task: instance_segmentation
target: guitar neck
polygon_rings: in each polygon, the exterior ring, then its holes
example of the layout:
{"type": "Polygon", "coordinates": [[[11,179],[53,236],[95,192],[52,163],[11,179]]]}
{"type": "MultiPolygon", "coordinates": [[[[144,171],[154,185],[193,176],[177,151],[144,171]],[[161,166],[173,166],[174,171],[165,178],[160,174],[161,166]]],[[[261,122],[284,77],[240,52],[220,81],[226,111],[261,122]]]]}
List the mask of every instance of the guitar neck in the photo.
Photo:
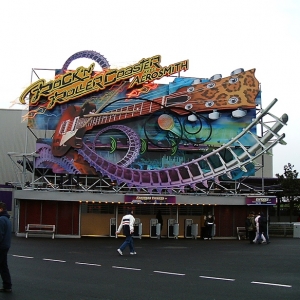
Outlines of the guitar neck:
{"type": "Polygon", "coordinates": [[[110,123],[127,119],[145,115],[151,113],[155,112],[161,109],[161,104],[151,101],[144,101],[144,102],[124,107],[118,109],[97,114],[92,114],[86,115],[78,120],[76,127],[78,129],[85,127],[95,126],[110,123]]]}

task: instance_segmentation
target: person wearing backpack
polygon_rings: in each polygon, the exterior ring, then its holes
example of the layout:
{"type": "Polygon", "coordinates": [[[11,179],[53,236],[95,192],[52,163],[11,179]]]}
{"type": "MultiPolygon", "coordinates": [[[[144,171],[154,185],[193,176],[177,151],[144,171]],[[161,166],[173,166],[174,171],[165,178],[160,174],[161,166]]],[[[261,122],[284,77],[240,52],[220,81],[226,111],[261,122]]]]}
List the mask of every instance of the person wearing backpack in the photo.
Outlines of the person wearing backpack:
{"type": "Polygon", "coordinates": [[[7,255],[11,245],[11,225],[10,216],[7,211],[5,202],[0,202],[0,273],[2,280],[3,288],[0,288],[0,292],[7,293],[11,293],[12,291],[12,285],[10,272],[8,266],[7,259],[7,255]]]}
{"type": "Polygon", "coordinates": [[[254,218],[254,212],[250,212],[247,218],[245,224],[246,232],[248,232],[248,236],[250,243],[250,244],[254,244],[253,240],[255,239],[256,230],[256,226],[254,218]]]}

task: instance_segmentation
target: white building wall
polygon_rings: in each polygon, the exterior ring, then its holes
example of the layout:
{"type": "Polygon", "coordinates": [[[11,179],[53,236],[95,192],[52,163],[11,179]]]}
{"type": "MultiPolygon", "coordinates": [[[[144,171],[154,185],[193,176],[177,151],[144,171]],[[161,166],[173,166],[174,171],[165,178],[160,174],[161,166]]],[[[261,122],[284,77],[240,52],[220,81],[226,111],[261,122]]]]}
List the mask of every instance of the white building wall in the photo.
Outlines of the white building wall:
{"type": "MultiPolygon", "coordinates": [[[[27,120],[24,121],[24,117],[28,112],[27,110],[13,109],[0,109],[0,141],[0,157],[1,161],[0,176],[0,184],[4,184],[7,182],[17,182],[18,180],[16,173],[18,170],[21,174],[22,166],[20,165],[20,170],[17,169],[8,155],[9,152],[22,153],[31,153],[35,151],[36,138],[34,135],[35,134],[38,138],[45,137],[45,132],[37,131],[34,132],[34,134],[27,128],[27,120]]],[[[52,132],[48,132],[47,135],[51,137],[52,132]]],[[[22,157],[16,159],[22,159],[22,157]]]]}

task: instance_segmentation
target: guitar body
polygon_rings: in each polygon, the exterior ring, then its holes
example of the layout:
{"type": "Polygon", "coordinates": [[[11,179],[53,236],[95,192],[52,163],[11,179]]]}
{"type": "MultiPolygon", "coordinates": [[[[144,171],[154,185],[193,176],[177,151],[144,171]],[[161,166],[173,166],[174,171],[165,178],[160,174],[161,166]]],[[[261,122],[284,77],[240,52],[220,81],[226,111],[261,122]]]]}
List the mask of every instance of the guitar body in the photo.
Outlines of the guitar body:
{"type": "Polygon", "coordinates": [[[107,112],[97,115],[95,103],[87,102],[81,107],[72,105],[68,107],[62,116],[56,128],[52,145],[52,154],[55,156],[63,156],[71,148],[82,148],[82,139],[86,131],[97,125],[111,123],[152,113],[161,109],[163,105],[173,111],[180,115],[184,115],[193,113],[212,112],[215,110],[234,110],[239,108],[248,109],[252,109],[256,107],[255,100],[259,90],[259,83],[255,76],[255,69],[245,71],[239,71],[239,73],[233,73],[230,77],[212,79],[207,82],[200,83],[178,89],[176,92],[166,96],[154,99],[150,106],[149,102],[131,105],[107,112]]]}
{"type": "Polygon", "coordinates": [[[52,154],[55,156],[64,156],[71,147],[76,148],[81,148],[82,144],[82,139],[86,131],[91,128],[85,127],[78,129],[74,128],[76,118],[79,118],[82,113],[82,108],[78,106],[71,105],[66,109],[61,118],[57,126],[53,137],[52,146],[52,154]]]}

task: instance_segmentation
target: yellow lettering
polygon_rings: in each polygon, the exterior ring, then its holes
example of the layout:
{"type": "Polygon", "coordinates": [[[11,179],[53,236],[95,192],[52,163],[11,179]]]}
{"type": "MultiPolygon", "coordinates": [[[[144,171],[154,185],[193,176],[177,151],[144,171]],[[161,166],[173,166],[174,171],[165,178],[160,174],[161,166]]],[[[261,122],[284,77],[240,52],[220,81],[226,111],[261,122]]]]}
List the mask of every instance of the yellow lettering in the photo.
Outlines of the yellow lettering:
{"type": "Polygon", "coordinates": [[[162,68],[160,64],[161,58],[161,56],[159,55],[155,55],[157,56],[153,56],[151,59],[151,66],[154,66],[159,69],[162,68]]]}
{"type": "Polygon", "coordinates": [[[146,59],[143,64],[143,69],[149,69],[152,64],[151,63],[152,59],[151,61],[151,58],[147,59],[146,59]]]}
{"type": "Polygon", "coordinates": [[[107,70],[109,71],[105,73],[104,80],[104,85],[106,86],[111,85],[116,82],[116,72],[118,72],[114,69],[110,70],[107,70]]]}
{"type": "Polygon", "coordinates": [[[42,96],[47,97],[49,102],[47,106],[48,109],[53,107],[57,102],[62,103],[96,91],[103,90],[107,87],[126,79],[133,78],[128,88],[131,88],[136,85],[146,82],[150,82],[156,79],[159,79],[164,76],[168,76],[180,71],[188,69],[188,60],[176,63],[162,68],[160,64],[161,58],[160,54],[149,58],[142,59],[137,63],[128,67],[119,69],[111,69],[105,70],[100,73],[96,73],[93,77],[93,72],[95,64],[93,63],[87,68],[79,67],[74,71],[70,71],[53,80],[47,82],[43,79],[41,79],[32,84],[24,90],[19,99],[20,103],[25,104],[25,98],[30,94],[30,104],[36,104],[42,96]]]}
{"type": "Polygon", "coordinates": [[[72,74],[70,73],[65,74],[62,78],[62,85],[65,86],[72,82],[72,74]]]}
{"type": "Polygon", "coordinates": [[[131,77],[133,72],[133,68],[131,66],[125,69],[125,75],[127,78],[131,77]]]}
{"type": "Polygon", "coordinates": [[[39,100],[40,96],[40,92],[43,85],[44,85],[45,81],[44,79],[40,79],[32,84],[24,90],[20,97],[19,101],[23,104],[27,103],[25,101],[26,96],[27,96],[30,92],[31,96],[30,102],[35,103],[39,100]]]}
{"type": "Polygon", "coordinates": [[[140,81],[139,76],[136,76],[131,82],[129,88],[133,87],[135,85],[139,85],[140,83],[140,81]]]}

